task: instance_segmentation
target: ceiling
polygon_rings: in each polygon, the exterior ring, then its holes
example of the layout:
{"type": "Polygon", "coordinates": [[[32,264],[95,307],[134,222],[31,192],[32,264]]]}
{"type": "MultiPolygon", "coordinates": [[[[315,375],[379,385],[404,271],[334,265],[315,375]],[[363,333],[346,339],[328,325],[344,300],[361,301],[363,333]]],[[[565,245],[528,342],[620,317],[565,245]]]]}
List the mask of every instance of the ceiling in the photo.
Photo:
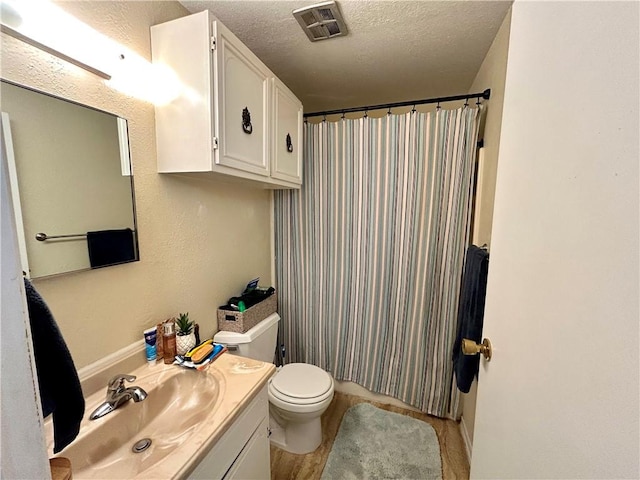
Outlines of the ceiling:
{"type": "Polygon", "coordinates": [[[262,60],[302,101],[306,112],[344,108],[467,93],[512,1],[483,1],[337,0],[349,32],[346,36],[315,42],[309,40],[292,14],[292,10],[320,2],[316,1],[181,0],[182,4],[192,13],[208,9],[262,60]]]}

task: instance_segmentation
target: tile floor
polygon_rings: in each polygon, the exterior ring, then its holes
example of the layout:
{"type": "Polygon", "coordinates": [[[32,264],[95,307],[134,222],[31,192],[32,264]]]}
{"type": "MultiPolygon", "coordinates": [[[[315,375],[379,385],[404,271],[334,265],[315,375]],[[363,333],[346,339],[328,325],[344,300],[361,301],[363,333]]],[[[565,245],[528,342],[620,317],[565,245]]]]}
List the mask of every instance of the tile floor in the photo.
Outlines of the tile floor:
{"type": "MultiPolygon", "coordinates": [[[[343,416],[349,407],[368,400],[355,396],[336,392],[332,402],[322,418],[323,436],[323,442],[317,450],[307,455],[297,455],[286,452],[271,445],[271,480],[310,480],[319,479],[339,428],[343,416]]],[[[382,404],[375,402],[368,402],[378,407],[390,411],[410,416],[427,422],[433,426],[437,434],[440,444],[444,480],[469,479],[469,464],[466,456],[464,444],[457,422],[439,418],[389,405],[382,404]]]]}

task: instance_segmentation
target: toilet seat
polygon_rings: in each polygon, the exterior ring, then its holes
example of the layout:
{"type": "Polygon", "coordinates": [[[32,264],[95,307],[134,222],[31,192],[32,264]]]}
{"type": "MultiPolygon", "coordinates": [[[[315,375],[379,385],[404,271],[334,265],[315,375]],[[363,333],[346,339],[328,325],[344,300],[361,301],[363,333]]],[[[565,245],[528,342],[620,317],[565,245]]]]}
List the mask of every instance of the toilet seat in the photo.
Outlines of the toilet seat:
{"type": "Polygon", "coordinates": [[[333,396],[334,385],[332,377],[325,371],[313,365],[300,363],[292,363],[284,366],[269,382],[269,392],[271,396],[283,403],[297,405],[311,405],[321,403],[333,396]]]}

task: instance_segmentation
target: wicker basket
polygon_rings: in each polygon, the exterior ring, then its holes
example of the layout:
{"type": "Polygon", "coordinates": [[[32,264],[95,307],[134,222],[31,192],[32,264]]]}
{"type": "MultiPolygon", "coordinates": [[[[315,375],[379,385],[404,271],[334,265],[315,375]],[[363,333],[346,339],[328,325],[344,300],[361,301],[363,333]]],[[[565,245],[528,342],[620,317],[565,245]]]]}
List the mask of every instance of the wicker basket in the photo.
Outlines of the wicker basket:
{"type": "Polygon", "coordinates": [[[217,309],[218,327],[219,330],[228,331],[239,333],[244,333],[256,325],[265,318],[277,311],[277,295],[274,293],[263,301],[249,308],[243,312],[217,309]]]}

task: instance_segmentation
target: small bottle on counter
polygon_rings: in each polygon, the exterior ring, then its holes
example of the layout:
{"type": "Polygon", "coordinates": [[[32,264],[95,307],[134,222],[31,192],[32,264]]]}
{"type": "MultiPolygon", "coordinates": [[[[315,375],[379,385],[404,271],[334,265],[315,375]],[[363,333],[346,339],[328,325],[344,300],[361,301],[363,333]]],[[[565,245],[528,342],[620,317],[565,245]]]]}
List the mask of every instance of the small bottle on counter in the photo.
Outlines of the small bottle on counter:
{"type": "Polygon", "coordinates": [[[156,326],[151,328],[143,331],[143,335],[145,340],[145,350],[147,362],[151,365],[153,365],[156,363],[157,353],[157,330],[156,326]]]}
{"type": "Polygon", "coordinates": [[[164,322],[157,324],[157,336],[156,347],[157,357],[158,361],[163,361],[164,357],[164,322]]]}
{"type": "Polygon", "coordinates": [[[165,364],[171,364],[174,362],[176,354],[176,341],[175,324],[173,321],[169,321],[164,324],[163,343],[163,356],[165,364]]]}

